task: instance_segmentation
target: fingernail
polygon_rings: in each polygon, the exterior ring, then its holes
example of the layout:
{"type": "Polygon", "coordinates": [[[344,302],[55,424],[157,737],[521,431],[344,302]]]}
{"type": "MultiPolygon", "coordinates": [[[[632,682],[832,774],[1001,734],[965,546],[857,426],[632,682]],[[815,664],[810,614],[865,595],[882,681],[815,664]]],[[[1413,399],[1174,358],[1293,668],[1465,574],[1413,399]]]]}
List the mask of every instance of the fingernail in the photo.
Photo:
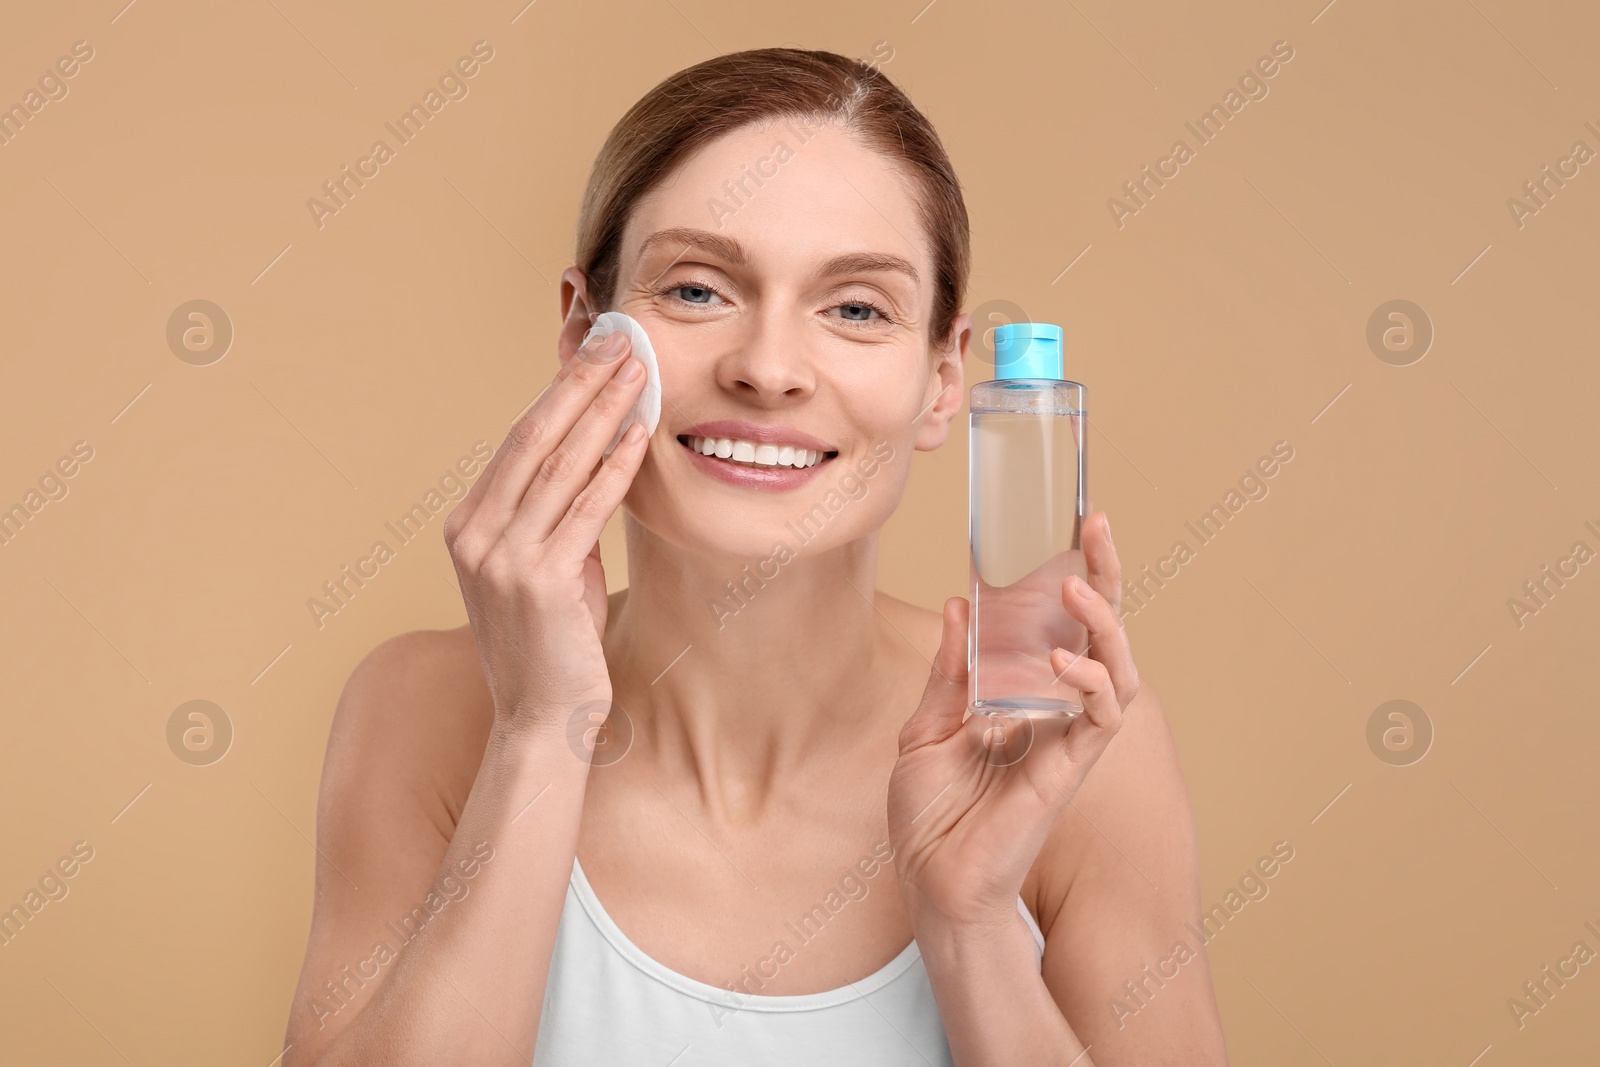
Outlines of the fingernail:
{"type": "Polygon", "coordinates": [[[640,359],[629,359],[624,366],[617,371],[616,376],[617,380],[624,383],[631,381],[639,375],[644,369],[640,359]]]}
{"type": "Polygon", "coordinates": [[[1107,516],[1103,519],[1105,532],[1108,542],[1113,549],[1115,548],[1113,539],[1111,535],[1111,531],[1109,523],[1109,517],[1107,516]]]}
{"type": "Polygon", "coordinates": [[[586,354],[593,362],[603,363],[612,361],[621,353],[623,334],[617,330],[602,331],[599,327],[594,327],[586,335],[583,347],[586,354]]]}

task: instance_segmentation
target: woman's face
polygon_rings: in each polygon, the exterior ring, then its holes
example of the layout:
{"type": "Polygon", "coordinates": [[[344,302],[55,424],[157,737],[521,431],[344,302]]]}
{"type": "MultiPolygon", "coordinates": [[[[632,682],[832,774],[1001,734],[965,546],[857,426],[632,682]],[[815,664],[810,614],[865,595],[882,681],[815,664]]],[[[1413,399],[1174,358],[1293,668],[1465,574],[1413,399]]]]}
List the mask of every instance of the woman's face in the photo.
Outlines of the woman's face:
{"type": "Polygon", "coordinates": [[[799,119],[733,131],[701,149],[635,207],[623,233],[614,306],[642,323],[658,356],[662,393],[662,417],[625,502],[632,515],[659,536],[682,547],[768,560],[782,543],[793,554],[809,554],[859,538],[881,527],[897,504],[909,476],[912,452],[939,447],[960,404],[968,324],[962,315],[947,350],[931,348],[934,264],[911,183],[898,166],[833,125],[806,125],[799,119]],[[703,454],[723,438],[735,442],[729,459],[703,454]],[[805,448],[823,455],[813,466],[796,470],[805,448]]]}

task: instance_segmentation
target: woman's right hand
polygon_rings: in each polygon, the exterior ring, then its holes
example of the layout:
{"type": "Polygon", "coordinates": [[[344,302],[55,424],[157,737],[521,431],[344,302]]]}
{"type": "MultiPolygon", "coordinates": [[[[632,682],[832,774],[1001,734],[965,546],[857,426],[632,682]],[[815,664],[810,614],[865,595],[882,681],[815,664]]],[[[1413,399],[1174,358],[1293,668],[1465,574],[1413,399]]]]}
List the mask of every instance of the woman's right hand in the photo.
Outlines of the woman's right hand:
{"type": "Polygon", "coordinates": [[[566,717],[588,703],[607,709],[613,693],[601,643],[607,616],[607,594],[598,541],[603,528],[626,494],[648,446],[643,426],[634,425],[608,457],[601,456],[647,380],[641,362],[630,357],[627,335],[613,330],[603,337],[593,334],[517,421],[473,488],[446,519],[444,531],[500,725],[516,729],[566,729],[566,717]]]}

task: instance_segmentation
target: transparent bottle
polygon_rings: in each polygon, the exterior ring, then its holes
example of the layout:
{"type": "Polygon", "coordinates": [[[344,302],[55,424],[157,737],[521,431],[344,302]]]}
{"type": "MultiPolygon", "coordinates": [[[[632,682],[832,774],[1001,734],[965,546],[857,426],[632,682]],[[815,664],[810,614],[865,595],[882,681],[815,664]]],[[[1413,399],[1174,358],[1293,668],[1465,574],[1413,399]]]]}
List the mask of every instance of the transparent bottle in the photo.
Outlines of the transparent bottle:
{"type": "Polygon", "coordinates": [[[1061,682],[1048,656],[1055,647],[1078,655],[1087,649],[1087,631],[1063,606],[1063,584],[1069,575],[1087,576],[1080,534],[1086,510],[1085,387],[1063,378],[1062,328],[1044,323],[1013,323],[994,329],[995,379],[971,387],[969,448],[971,596],[968,657],[970,713],[1008,720],[1069,720],[1082,712],[1081,693],[1061,682]]]}

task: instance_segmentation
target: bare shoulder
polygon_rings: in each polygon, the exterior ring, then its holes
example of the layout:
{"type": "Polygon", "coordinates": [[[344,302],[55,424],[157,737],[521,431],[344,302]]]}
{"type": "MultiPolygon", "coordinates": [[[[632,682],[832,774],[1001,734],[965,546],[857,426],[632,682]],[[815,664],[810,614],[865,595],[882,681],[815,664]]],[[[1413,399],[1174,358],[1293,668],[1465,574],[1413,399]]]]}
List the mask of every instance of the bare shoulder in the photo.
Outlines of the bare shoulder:
{"type": "Polygon", "coordinates": [[[1141,679],[1138,693],[1125,711],[1123,725],[1088,774],[1073,801],[1045,843],[1028,879],[1035,887],[1031,899],[1046,935],[1075,892],[1081,900],[1108,886],[1114,892],[1130,887],[1137,895],[1155,894],[1159,906],[1199,912],[1198,855],[1195,825],[1175,743],[1165,709],[1147,677],[1141,679]]]}
{"type": "Polygon", "coordinates": [[[1032,899],[1046,936],[1042,977],[1081,1040],[1097,1045],[1109,1062],[1220,1064],[1228,1063],[1203,939],[1194,935],[1200,924],[1200,863],[1195,821],[1166,713],[1148,680],[1142,680],[1139,692],[1126,710],[1123,726],[1099,758],[1043,848],[1028,879],[1035,885],[1032,899]],[[1107,999],[1107,990],[1123,990],[1130,979],[1145,984],[1142,998],[1107,999]],[[1148,978],[1153,968],[1167,979],[1185,975],[1179,982],[1148,978]],[[1134,1013],[1141,1018],[1138,1027],[1125,1024],[1134,1013]]]}
{"type": "Polygon", "coordinates": [[[370,985],[349,999],[328,997],[324,983],[345,965],[364,959],[381,936],[384,922],[405,914],[430,891],[481,761],[493,713],[469,627],[453,630],[408,632],[383,641],[359,660],[342,689],[329,732],[317,804],[317,851],[312,920],[287,1035],[302,1062],[311,1062],[355,1013],[346,1009],[370,996],[370,985]]]}
{"type": "Polygon", "coordinates": [[[421,804],[431,795],[441,803],[437,813],[452,816],[437,826],[447,842],[480,763],[492,720],[492,706],[469,626],[446,630],[418,630],[397,635],[377,644],[355,667],[341,694],[330,733],[324,772],[324,791],[336,779],[362,779],[379,770],[397,788],[411,787],[421,804]]]}
{"type": "Polygon", "coordinates": [[[922,659],[931,665],[940,645],[942,633],[942,615],[940,610],[929,610],[878,590],[875,594],[874,604],[886,619],[903,638],[913,646],[922,659]]]}
{"type": "MultiPolygon", "coordinates": [[[[1022,897],[1047,935],[1075,886],[1079,903],[1099,892],[1123,893],[1129,883],[1147,891],[1162,885],[1163,900],[1156,906],[1198,910],[1198,856],[1194,821],[1166,711],[1148,678],[1142,678],[1139,692],[1126,710],[1123,726],[1098,761],[1041,850],[1023,885],[1022,897]]],[[[928,664],[936,657],[942,635],[942,615],[879,591],[875,603],[888,621],[928,664]]]]}

